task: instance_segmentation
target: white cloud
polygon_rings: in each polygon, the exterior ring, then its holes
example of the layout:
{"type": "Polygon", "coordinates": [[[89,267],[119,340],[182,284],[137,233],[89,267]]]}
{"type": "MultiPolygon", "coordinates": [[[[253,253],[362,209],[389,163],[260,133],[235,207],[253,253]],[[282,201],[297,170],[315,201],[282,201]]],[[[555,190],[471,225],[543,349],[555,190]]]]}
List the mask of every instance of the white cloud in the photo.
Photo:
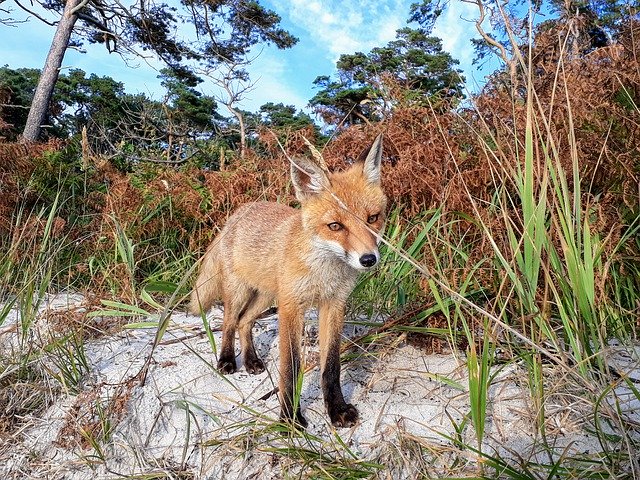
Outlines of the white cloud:
{"type": "Polygon", "coordinates": [[[438,20],[434,29],[434,35],[442,39],[443,49],[451,54],[463,63],[470,64],[473,57],[473,50],[470,43],[471,38],[477,37],[477,32],[475,26],[475,19],[478,14],[477,8],[470,4],[461,2],[451,2],[448,7],[443,16],[438,20]]]}
{"type": "Polygon", "coordinates": [[[330,61],[335,62],[341,54],[353,53],[357,51],[367,51],[374,47],[383,45],[395,37],[395,31],[404,24],[408,15],[409,3],[401,0],[386,0],[381,1],[363,0],[356,2],[345,2],[338,0],[313,1],[301,0],[278,0],[274,2],[280,15],[288,15],[292,23],[308,33],[309,37],[330,61]]]}
{"type": "Polygon", "coordinates": [[[273,76],[265,76],[256,81],[256,88],[247,94],[247,98],[243,103],[243,108],[250,111],[257,111],[259,107],[269,102],[278,103],[282,103],[286,105],[293,105],[299,108],[307,104],[308,100],[299,95],[292,89],[287,87],[283,79],[273,76]]]}
{"type": "MultiPolygon", "coordinates": [[[[304,106],[315,93],[310,84],[315,76],[331,74],[340,55],[354,53],[358,51],[367,52],[375,47],[384,45],[395,38],[395,31],[407,25],[412,0],[358,0],[347,2],[336,0],[269,0],[270,5],[282,16],[284,25],[301,39],[300,44],[287,52],[273,53],[274,57],[285,59],[282,72],[274,76],[265,70],[263,65],[251,67],[252,76],[260,76],[260,90],[252,95],[269,99],[267,93],[271,91],[271,100],[304,106]],[[305,100],[296,102],[296,98],[305,100]]],[[[474,53],[470,41],[476,34],[474,22],[477,12],[473,5],[462,2],[450,2],[447,9],[437,23],[434,35],[442,38],[443,48],[458,60],[470,87],[475,90],[473,77],[480,78],[484,75],[472,65],[474,53]]]]}

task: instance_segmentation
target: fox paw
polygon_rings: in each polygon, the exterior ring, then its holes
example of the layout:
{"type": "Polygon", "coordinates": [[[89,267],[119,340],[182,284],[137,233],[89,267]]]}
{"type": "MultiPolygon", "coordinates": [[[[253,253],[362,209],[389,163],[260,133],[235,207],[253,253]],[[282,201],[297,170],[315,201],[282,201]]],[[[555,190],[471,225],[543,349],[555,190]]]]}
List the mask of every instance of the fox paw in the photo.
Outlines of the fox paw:
{"type": "Polygon", "coordinates": [[[340,428],[352,427],[357,423],[359,416],[357,409],[351,404],[344,404],[339,406],[335,406],[329,410],[329,415],[333,426],[340,428]]]}
{"type": "Polygon", "coordinates": [[[217,367],[220,372],[224,374],[232,374],[236,372],[237,368],[235,359],[230,359],[220,358],[218,362],[217,367]]]}
{"type": "Polygon", "coordinates": [[[248,373],[256,375],[261,373],[265,370],[265,366],[262,360],[258,358],[252,359],[245,359],[245,367],[248,373]]]}

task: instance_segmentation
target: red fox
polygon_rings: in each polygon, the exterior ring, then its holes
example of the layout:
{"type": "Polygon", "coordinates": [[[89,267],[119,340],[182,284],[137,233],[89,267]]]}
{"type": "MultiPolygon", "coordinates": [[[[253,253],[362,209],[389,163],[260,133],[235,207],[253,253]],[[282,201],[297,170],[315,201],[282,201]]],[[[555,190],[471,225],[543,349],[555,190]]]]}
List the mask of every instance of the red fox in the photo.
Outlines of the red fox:
{"type": "Polygon", "coordinates": [[[254,349],[252,328],[258,315],[277,302],[279,322],[280,376],[279,383],[281,418],[306,428],[307,423],[298,405],[294,413],[294,389],[301,370],[301,344],[305,311],[313,306],[318,306],[321,383],[326,408],[332,424],[338,427],[351,427],[358,421],[358,410],[345,401],[340,384],[340,348],[346,300],[355,286],[358,273],[373,268],[380,260],[378,246],[384,222],[387,199],[380,185],[382,148],[381,134],[350,168],[342,172],[329,173],[321,158],[314,160],[298,159],[291,163],[291,177],[297,198],[302,206],[298,209],[271,202],[259,202],[242,206],[229,218],[224,228],[205,252],[188,309],[194,314],[209,310],[216,300],[223,300],[222,343],[217,367],[222,373],[231,374],[237,370],[234,347],[236,330],[239,334],[243,363],[248,373],[259,374],[266,368],[254,349]]]}

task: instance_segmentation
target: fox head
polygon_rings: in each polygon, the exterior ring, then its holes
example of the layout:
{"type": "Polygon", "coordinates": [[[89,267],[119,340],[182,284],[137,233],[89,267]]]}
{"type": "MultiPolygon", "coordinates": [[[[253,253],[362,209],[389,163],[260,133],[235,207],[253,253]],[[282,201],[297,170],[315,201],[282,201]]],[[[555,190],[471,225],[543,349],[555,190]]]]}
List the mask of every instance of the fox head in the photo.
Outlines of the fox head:
{"type": "Polygon", "coordinates": [[[386,215],[386,197],[380,185],[382,148],[382,136],[378,135],[370,148],[362,153],[358,161],[345,171],[333,173],[329,172],[319,153],[314,152],[315,161],[307,159],[296,159],[291,165],[291,175],[297,198],[301,202],[303,227],[311,236],[314,247],[320,254],[339,258],[352,268],[360,271],[372,268],[379,262],[380,256],[378,246],[386,215]]]}

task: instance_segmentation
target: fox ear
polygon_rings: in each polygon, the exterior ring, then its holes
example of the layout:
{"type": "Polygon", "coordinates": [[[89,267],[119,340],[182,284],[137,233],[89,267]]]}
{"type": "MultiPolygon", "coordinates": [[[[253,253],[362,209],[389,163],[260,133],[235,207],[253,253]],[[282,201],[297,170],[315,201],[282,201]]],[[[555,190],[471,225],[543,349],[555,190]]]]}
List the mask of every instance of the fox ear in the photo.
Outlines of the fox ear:
{"type": "Polygon", "coordinates": [[[382,134],[379,134],[375,139],[371,146],[368,150],[364,150],[358,158],[358,162],[362,164],[363,174],[366,179],[369,183],[378,184],[380,183],[381,173],[382,147],[382,134]]]}
{"type": "Polygon", "coordinates": [[[330,188],[330,182],[328,176],[322,167],[307,159],[303,158],[296,158],[291,163],[291,177],[297,200],[302,201],[320,193],[324,190],[330,188]]]}

